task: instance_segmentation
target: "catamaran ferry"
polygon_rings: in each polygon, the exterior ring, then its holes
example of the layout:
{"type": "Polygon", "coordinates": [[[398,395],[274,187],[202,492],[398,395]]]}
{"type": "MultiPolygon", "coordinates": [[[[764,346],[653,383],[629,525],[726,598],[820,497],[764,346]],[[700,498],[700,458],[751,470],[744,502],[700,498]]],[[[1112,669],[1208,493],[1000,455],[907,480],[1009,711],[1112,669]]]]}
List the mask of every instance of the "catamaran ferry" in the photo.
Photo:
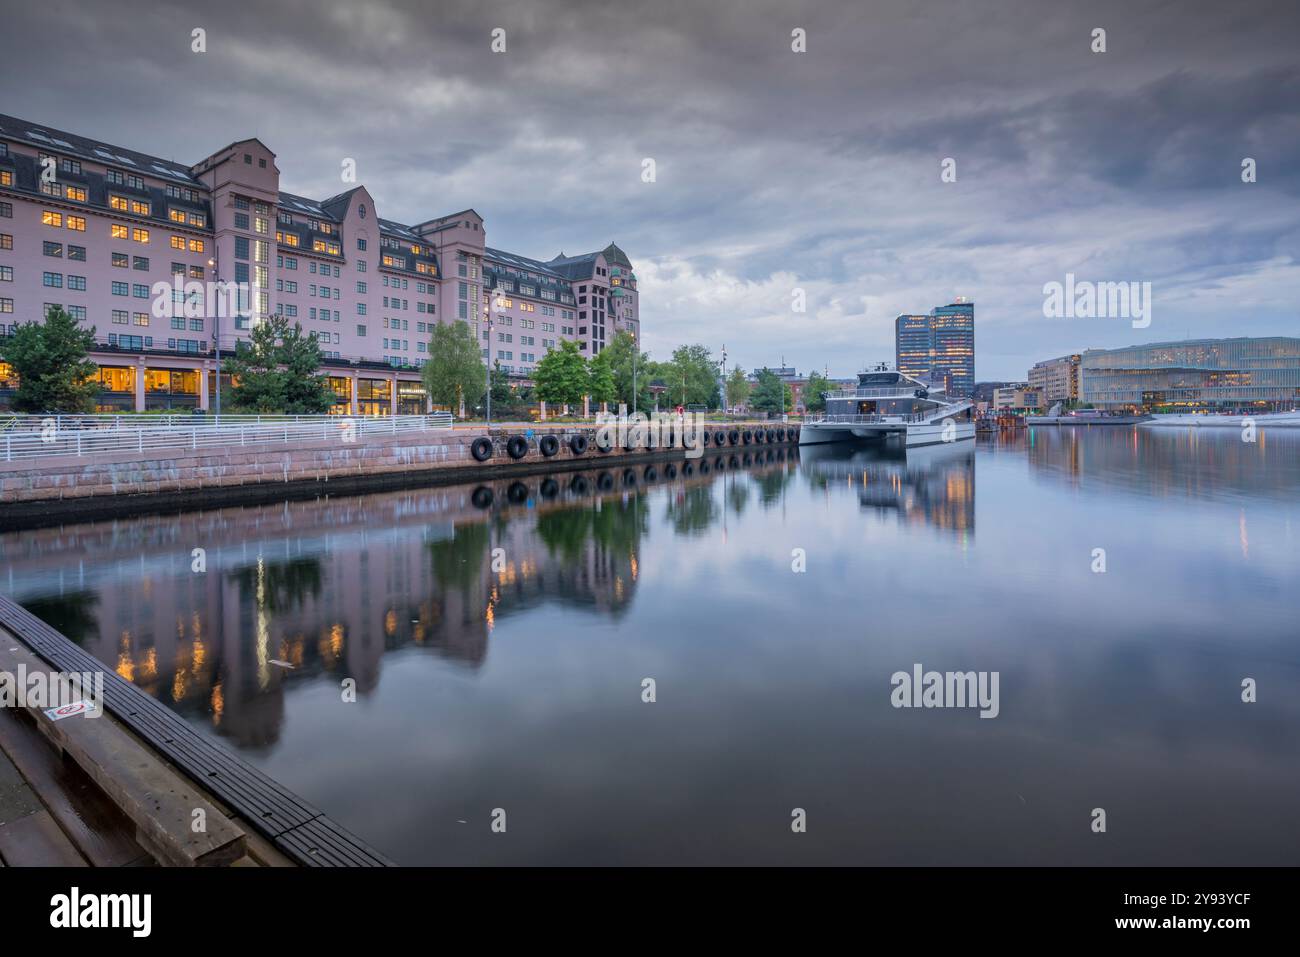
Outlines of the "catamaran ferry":
{"type": "Polygon", "coordinates": [[[825,393],[826,405],[825,415],[807,417],[800,432],[800,446],[856,439],[902,441],[907,448],[975,438],[975,424],[972,414],[973,403],[968,399],[947,396],[944,388],[890,369],[883,363],[859,375],[857,389],[825,393]]]}

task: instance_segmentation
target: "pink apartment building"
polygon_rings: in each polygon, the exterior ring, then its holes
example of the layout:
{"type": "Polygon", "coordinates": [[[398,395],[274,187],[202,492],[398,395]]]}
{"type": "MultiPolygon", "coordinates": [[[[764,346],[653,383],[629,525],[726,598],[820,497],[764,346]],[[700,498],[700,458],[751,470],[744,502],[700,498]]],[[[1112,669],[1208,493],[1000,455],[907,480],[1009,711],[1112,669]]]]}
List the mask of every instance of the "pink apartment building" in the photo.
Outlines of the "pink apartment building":
{"type": "MultiPolygon", "coordinates": [[[[102,411],[211,408],[216,390],[216,348],[228,355],[258,321],[278,312],[318,339],[340,414],[424,413],[428,405],[420,377],[434,323],[465,319],[475,328],[484,356],[525,381],[540,358],[562,339],[576,340],[588,355],[597,354],[618,331],[630,331],[640,342],[636,279],[627,256],[613,243],[600,252],[542,262],[486,247],[483,218],[472,209],[409,226],[380,217],[367,187],[358,186],[320,202],[281,191],[275,155],[256,138],[235,142],[189,167],[0,114],[0,335],[60,304],[95,330],[102,411]],[[216,310],[183,283],[239,283],[248,292],[237,311],[216,310]],[[177,287],[168,314],[156,315],[154,287],[161,282],[177,287]]],[[[0,408],[5,407],[15,385],[11,370],[0,362],[0,408]]]]}

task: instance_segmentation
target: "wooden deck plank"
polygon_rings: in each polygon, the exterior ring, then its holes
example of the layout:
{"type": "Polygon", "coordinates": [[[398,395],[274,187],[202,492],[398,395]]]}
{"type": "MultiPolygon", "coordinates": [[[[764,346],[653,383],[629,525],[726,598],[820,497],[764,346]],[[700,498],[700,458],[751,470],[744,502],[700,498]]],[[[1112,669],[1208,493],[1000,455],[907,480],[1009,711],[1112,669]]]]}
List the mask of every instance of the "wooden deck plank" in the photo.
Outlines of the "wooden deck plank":
{"type": "Polygon", "coordinates": [[[0,709],[0,759],[7,755],[51,815],[90,864],[97,867],[135,866],[152,863],[152,859],[133,838],[134,826],[75,763],[67,760],[38,732],[29,716],[12,709],[0,709]]]}
{"type": "Polygon", "coordinates": [[[0,856],[8,866],[17,867],[29,866],[44,867],[54,866],[87,867],[87,863],[58,825],[48,811],[42,809],[0,827],[0,856]]]}
{"type": "MultiPolygon", "coordinates": [[[[55,721],[36,703],[25,706],[41,733],[69,755],[134,825],[136,841],[158,861],[179,866],[221,865],[230,863],[245,854],[244,831],[137,741],[129,731],[106,713],[98,717],[78,716],[55,721]],[[202,813],[206,827],[197,833],[191,826],[193,815],[202,813]]],[[[0,641],[0,669],[13,673],[24,667],[30,673],[53,670],[28,650],[0,641]]],[[[73,700],[66,677],[57,677],[49,683],[60,685],[58,701],[73,700]]]]}
{"type": "Polygon", "coordinates": [[[239,814],[241,820],[267,837],[276,849],[297,862],[317,866],[388,866],[391,862],[296,795],[225,748],[200,734],[178,715],[112,671],[49,626],[6,597],[0,596],[0,644],[5,639],[4,628],[57,670],[67,672],[95,672],[104,674],[104,702],[106,709],[124,723],[147,747],[152,747],[196,783],[239,814]]]}

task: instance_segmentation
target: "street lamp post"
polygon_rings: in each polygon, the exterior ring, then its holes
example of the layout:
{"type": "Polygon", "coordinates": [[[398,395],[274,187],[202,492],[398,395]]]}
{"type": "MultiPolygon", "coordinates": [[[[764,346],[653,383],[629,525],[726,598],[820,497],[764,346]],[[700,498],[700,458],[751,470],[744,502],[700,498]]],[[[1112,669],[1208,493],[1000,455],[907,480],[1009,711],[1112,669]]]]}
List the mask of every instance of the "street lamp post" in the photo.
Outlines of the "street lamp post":
{"type": "Polygon", "coordinates": [[[726,367],[727,354],[725,344],[722,345],[722,359],[721,363],[722,373],[722,411],[725,418],[728,411],[726,367]]]}
{"type": "Polygon", "coordinates": [[[488,334],[487,339],[488,343],[486,361],[487,359],[487,390],[485,411],[486,423],[490,428],[491,423],[492,373],[492,334],[494,326],[494,322],[492,317],[494,309],[498,311],[502,308],[498,289],[494,288],[485,298],[483,309],[488,334]]]}
{"type": "MultiPolygon", "coordinates": [[[[215,391],[216,405],[215,414],[218,425],[221,412],[221,394],[222,390],[221,373],[220,324],[221,303],[217,301],[215,296],[206,296],[207,301],[215,303],[213,322],[213,336],[216,353],[216,376],[215,391]]],[[[207,263],[211,271],[214,288],[219,290],[219,273],[216,267],[216,258],[210,258],[207,263]]]]}

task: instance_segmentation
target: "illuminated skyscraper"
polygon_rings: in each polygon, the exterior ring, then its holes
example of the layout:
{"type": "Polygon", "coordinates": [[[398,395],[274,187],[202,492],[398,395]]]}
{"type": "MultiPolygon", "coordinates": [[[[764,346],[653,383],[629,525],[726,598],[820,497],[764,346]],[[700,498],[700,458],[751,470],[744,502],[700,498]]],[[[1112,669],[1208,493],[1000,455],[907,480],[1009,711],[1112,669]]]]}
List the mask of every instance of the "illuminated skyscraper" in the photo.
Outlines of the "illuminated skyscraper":
{"type": "Polygon", "coordinates": [[[943,384],[950,395],[970,397],[974,384],[974,303],[959,299],[954,303],[934,308],[929,315],[899,315],[896,320],[896,368],[905,374],[920,377],[938,385],[943,384]]]}

